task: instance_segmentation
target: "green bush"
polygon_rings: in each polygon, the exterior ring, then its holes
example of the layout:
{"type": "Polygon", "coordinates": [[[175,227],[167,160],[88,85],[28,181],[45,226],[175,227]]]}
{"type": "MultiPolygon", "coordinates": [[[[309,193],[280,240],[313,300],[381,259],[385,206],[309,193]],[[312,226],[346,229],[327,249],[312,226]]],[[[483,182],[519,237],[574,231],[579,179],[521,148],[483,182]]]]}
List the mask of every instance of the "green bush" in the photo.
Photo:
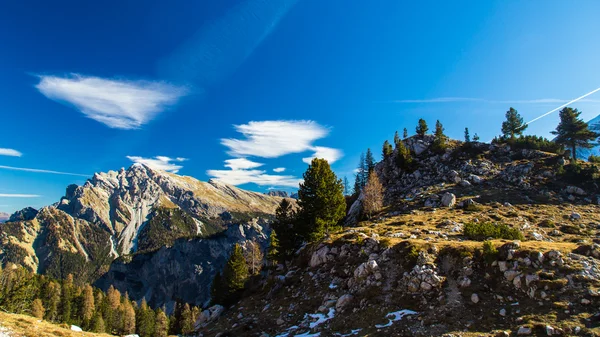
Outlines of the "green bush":
{"type": "Polygon", "coordinates": [[[513,240],[524,240],[524,236],[518,229],[510,227],[504,224],[494,224],[490,222],[472,222],[465,224],[463,232],[466,237],[473,240],[484,240],[488,238],[504,239],[513,240]]]}
{"type": "Polygon", "coordinates": [[[527,135],[514,138],[496,137],[492,140],[492,144],[506,144],[510,145],[514,149],[523,149],[538,150],[552,153],[561,154],[565,151],[563,146],[545,138],[540,136],[531,135],[527,135]]]}
{"type": "Polygon", "coordinates": [[[498,253],[498,252],[496,248],[491,241],[484,241],[483,244],[483,256],[486,262],[491,263],[495,260],[497,259],[498,253]]]}
{"type": "Polygon", "coordinates": [[[588,162],[595,163],[600,163],[600,156],[592,155],[591,154],[588,158],[588,162]]]}

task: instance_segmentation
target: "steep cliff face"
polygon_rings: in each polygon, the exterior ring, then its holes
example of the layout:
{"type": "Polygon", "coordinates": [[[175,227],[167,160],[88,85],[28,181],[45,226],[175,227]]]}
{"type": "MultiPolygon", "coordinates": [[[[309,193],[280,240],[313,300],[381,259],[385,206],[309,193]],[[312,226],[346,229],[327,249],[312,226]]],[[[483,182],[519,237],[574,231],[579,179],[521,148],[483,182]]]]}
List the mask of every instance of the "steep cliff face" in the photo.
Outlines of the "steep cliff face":
{"type": "Polygon", "coordinates": [[[249,242],[254,240],[264,248],[267,243],[267,235],[270,231],[265,221],[253,220],[247,223],[229,225],[227,230],[207,239],[198,238],[177,240],[172,247],[163,247],[154,252],[142,253],[122,257],[113,262],[108,272],[97,281],[96,285],[105,290],[111,285],[122,292],[127,291],[130,297],[137,300],[145,298],[151,306],[160,306],[165,305],[170,309],[175,301],[201,305],[206,304],[210,298],[210,286],[215,274],[223,268],[234,244],[238,243],[244,246],[249,242]]]}
{"type": "Polygon", "coordinates": [[[227,229],[229,225],[242,223],[254,218],[270,219],[282,198],[247,191],[215,181],[202,182],[190,177],[181,176],[153,169],[136,163],[130,169],[96,174],[81,186],[72,185],[67,187],[66,194],[57,204],[42,208],[39,212],[33,209],[25,209],[12,215],[8,223],[0,225],[0,260],[24,265],[34,271],[57,277],[63,277],[70,273],[80,275],[84,280],[94,281],[108,270],[110,263],[117,257],[142,251],[155,251],[164,246],[171,246],[178,238],[197,238],[206,237],[227,229]]]}

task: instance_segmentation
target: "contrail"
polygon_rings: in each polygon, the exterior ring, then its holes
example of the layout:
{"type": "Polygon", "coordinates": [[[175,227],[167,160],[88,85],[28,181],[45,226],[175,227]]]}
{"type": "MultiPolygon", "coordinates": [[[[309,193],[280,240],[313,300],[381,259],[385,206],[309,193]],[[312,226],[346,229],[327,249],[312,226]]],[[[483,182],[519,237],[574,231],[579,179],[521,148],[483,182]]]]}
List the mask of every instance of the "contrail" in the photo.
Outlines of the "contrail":
{"type": "Polygon", "coordinates": [[[532,123],[566,106],[573,103],[578,101],[586,97],[599,91],[600,91],[600,87],[586,94],[568,102],[548,112],[541,115],[526,123],[527,125],[532,123]]]}
{"type": "Polygon", "coordinates": [[[0,169],[12,170],[17,171],[21,171],[39,173],[45,173],[63,175],[80,176],[85,177],[89,177],[90,175],[81,174],[75,173],[63,172],[48,170],[41,169],[27,168],[14,167],[8,166],[0,165],[0,169]]]}

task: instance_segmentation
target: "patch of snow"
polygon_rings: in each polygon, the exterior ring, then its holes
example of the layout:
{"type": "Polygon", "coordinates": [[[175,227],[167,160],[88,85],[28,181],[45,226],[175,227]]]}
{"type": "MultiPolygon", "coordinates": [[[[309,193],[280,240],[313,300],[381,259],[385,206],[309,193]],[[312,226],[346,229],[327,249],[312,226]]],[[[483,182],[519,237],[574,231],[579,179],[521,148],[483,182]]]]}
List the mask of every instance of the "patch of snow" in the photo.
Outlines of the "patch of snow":
{"type": "Polygon", "coordinates": [[[70,328],[70,330],[78,332],[83,332],[83,331],[80,327],[75,325],[71,325],[70,328]]]}
{"type": "Polygon", "coordinates": [[[116,243],[113,236],[111,234],[110,239],[110,245],[111,251],[110,249],[110,254],[116,258],[120,257],[116,250],[116,243]]]}
{"type": "Polygon", "coordinates": [[[309,333],[311,332],[307,332],[302,334],[296,335],[294,336],[297,337],[316,337],[320,336],[321,333],[319,332],[312,334],[309,333]]]}
{"type": "Polygon", "coordinates": [[[201,235],[202,233],[202,228],[204,225],[201,221],[196,219],[197,218],[192,218],[195,223],[197,227],[197,235],[201,235]]]}
{"type": "Polygon", "coordinates": [[[306,314],[305,317],[310,317],[313,319],[317,319],[317,321],[313,322],[310,323],[309,327],[312,329],[318,326],[323,323],[327,322],[329,320],[333,319],[335,316],[335,310],[334,308],[330,308],[328,313],[326,317],[324,314],[306,314]]]}
{"type": "Polygon", "coordinates": [[[388,313],[385,317],[389,319],[388,323],[380,325],[375,325],[375,327],[379,329],[391,326],[394,322],[401,320],[404,316],[417,314],[418,313],[410,310],[404,309],[402,310],[388,313]]]}

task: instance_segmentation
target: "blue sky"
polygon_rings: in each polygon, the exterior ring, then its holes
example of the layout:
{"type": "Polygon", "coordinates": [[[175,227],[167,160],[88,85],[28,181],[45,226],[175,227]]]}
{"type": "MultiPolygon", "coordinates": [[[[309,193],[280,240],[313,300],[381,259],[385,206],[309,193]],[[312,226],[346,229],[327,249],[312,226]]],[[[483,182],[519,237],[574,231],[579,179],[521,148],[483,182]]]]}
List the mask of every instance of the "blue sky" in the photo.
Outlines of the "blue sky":
{"type": "MultiPolygon", "coordinates": [[[[529,121],[600,86],[600,46],[595,35],[600,30],[599,1],[475,1],[449,2],[270,0],[237,1],[146,1],[143,6],[133,1],[7,1],[0,4],[0,115],[3,127],[0,142],[0,211],[10,212],[29,205],[39,207],[58,201],[69,183],[81,184],[95,172],[120,169],[138,161],[204,180],[215,177],[251,190],[293,189],[313,155],[329,159],[338,175],[351,177],[361,152],[370,147],[378,157],[382,142],[406,126],[412,134],[418,118],[424,118],[432,125],[440,118],[451,138],[462,138],[464,126],[486,141],[497,135],[506,110],[512,105],[529,121]],[[14,170],[25,168],[51,172],[14,170]]],[[[600,114],[600,92],[573,104],[588,120],[600,114]]],[[[527,133],[549,136],[559,119],[555,112],[531,124],[527,133]]]]}

